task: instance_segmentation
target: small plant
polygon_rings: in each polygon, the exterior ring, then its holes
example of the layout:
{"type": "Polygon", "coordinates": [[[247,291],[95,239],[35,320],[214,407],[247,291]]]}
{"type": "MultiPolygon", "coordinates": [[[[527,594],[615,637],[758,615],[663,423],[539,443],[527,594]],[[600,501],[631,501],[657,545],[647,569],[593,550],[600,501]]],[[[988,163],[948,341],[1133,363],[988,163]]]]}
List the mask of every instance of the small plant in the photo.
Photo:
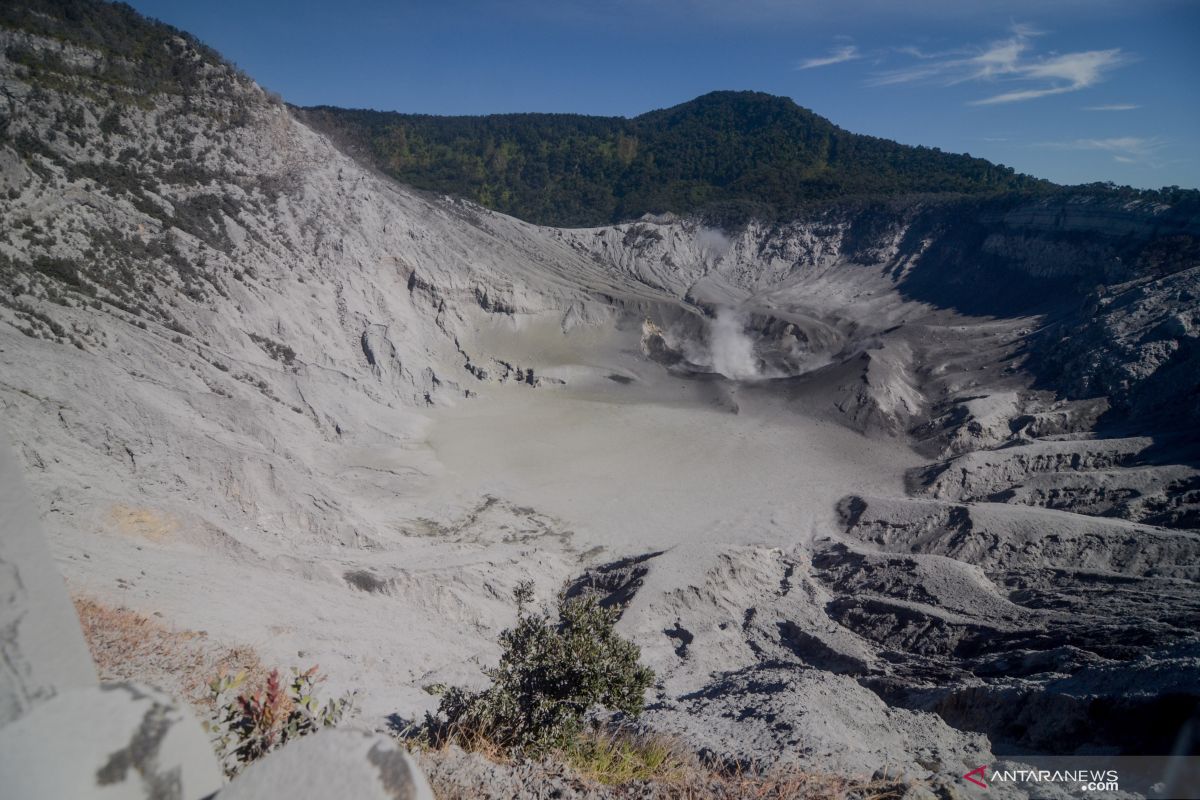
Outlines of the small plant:
{"type": "Polygon", "coordinates": [[[226,774],[231,777],[246,765],[255,761],[293,739],[314,733],[323,728],[336,726],[353,708],[354,692],[331,700],[322,705],[317,697],[316,688],[324,679],[314,666],[303,672],[294,668],[292,681],[285,688],[278,669],[271,670],[263,689],[255,693],[242,692],[235,697],[229,696],[244,684],[247,676],[244,670],[233,677],[222,671],[209,685],[213,708],[212,718],[205,726],[226,774]]]}
{"type": "Polygon", "coordinates": [[[445,690],[438,709],[447,722],[426,721],[433,739],[453,740],[472,749],[481,744],[507,752],[534,756],[569,747],[581,734],[587,712],[599,707],[637,717],[644,708],[644,693],[654,680],[654,672],[638,663],[640,648],[614,633],[617,611],[600,606],[595,597],[559,598],[557,621],[545,614],[527,611],[532,598],[532,583],[520,583],[514,593],[518,608],[518,624],[500,634],[502,653],[499,667],[486,672],[493,682],[488,689],[473,693],[458,687],[445,690]]]}
{"type": "Polygon", "coordinates": [[[680,745],[666,737],[623,733],[612,733],[598,730],[580,734],[558,754],[561,759],[586,778],[608,785],[618,785],[643,781],[656,781],[662,783],[681,783],[695,767],[680,745]]]}

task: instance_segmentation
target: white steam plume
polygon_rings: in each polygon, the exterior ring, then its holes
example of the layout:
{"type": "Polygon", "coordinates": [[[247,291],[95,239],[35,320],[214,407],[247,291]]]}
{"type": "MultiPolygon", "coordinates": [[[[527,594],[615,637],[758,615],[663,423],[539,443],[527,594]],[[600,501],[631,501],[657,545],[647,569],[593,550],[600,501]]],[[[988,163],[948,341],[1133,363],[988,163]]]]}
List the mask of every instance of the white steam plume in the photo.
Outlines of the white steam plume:
{"type": "Polygon", "coordinates": [[[729,250],[732,244],[731,240],[720,230],[715,228],[700,228],[696,235],[696,242],[706,257],[711,260],[715,260],[723,258],[729,250]]]}
{"type": "Polygon", "coordinates": [[[758,360],[754,354],[752,340],[744,333],[745,321],[743,315],[735,309],[727,308],[717,308],[715,318],[709,328],[709,345],[712,370],[735,380],[755,379],[761,377],[758,360]]]}

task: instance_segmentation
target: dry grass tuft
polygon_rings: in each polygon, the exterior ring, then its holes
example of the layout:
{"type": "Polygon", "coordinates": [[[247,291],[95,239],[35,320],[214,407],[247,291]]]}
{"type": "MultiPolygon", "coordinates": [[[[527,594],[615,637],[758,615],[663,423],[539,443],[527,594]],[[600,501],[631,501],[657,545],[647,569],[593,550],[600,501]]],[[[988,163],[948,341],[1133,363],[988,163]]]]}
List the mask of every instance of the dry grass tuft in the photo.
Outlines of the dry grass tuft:
{"type": "Polygon", "coordinates": [[[552,796],[575,797],[584,800],[899,800],[910,786],[903,780],[877,781],[812,771],[795,764],[768,766],[749,764],[720,765],[700,761],[675,739],[651,734],[600,731],[582,734],[571,746],[554,752],[539,761],[512,758],[496,743],[460,737],[421,747],[418,758],[440,800],[468,800],[488,796],[529,800],[552,796]]]}
{"type": "Polygon", "coordinates": [[[560,759],[586,779],[609,785],[618,785],[639,781],[652,780],[675,784],[685,781],[694,758],[690,758],[685,749],[676,740],[663,736],[592,731],[581,735],[568,747],[556,753],[556,758],[560,759]]]}
{"type": "Polygon", "coordinates": [[[153,618],[124,607],[112,607],[90,597],[77,596],[74,601],[86,641],[102,681],[132,680],[155,686],[202,709],[208,706],[207,685],[214,675],[224,670],[233,673],[246,669],[253,685],[265,682],[267,671],[252,648],[245,646],[226,647],[209,640],[204,632],[173,630],[153,618]]]}

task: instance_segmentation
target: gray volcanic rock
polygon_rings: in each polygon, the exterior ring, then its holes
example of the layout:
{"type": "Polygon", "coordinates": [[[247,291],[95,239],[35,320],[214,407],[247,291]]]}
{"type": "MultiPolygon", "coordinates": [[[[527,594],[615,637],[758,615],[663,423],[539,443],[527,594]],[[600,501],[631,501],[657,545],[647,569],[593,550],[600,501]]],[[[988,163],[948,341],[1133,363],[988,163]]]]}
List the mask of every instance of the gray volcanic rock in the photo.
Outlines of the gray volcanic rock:
{"type": "Polygon", "coordinates": [[[1052,373],[1064,389],[1078,395],[1105,395],[1124,416],[1188,431],[1200,424],[1200,267],[1193,257],[1183,268],[1166,274],[1154,272],[1102,287],[1087,298],[1080,312],[1045,333],[1056,341],[1041,355],[1042,369],[1052,373]]]}
{"type": "Polygon", "coordinates": [[[222,800],[265,800],[293,798],[321,798],[344,797],[365,800],[433,800],[433,794],[419,767],[390,737],[362,732],[331,730],[298,740],[250,766],[216,796],[222,800]]]}
{"type": "Polygon", "coordinates": [[[143,800],[198,800],[209,797],[222,786],[222,776],[206,736],[190,711],[153,689],[132,684],[116,684],[99,687],[65,690],[16,721],[0,728],[0,770],[7,798],[18,800],[99,796],[143,800]]]}
{"type": "Polygon", "coordinates": [[[6,433],[0,428],[0,615],[0,727],[18,718],[38,703],[49,700],[61,691],[95,686],[96,675],[74,611],[41,532],[36,511],[23,478],[21,466],[9,446],[6,433]]]}
{"type": "Polygon", "coordinates": [[[767,752],[779,752],[782,760],[795,763],[816,763],[851,776],[882,770],[918,779],[947,774],[957,775],[991,759],[987,740],[981,735],[963,735],[932,714],[888,707],[878,695],[849,677],[821,670],[779,665],[726,674],[697,692],[683,695],[677,702],[651,708],[646,721],[655,727],[677,732],[716,760],[753,764],[767,752]]]}

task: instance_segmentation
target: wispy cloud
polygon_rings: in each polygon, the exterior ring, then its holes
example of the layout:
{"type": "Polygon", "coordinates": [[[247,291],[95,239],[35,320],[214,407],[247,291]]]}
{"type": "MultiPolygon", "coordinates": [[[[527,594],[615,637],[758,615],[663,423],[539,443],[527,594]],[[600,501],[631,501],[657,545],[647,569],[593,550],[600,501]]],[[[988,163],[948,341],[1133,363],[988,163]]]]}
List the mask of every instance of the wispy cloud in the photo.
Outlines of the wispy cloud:
{"type": "Polygon", "coordinates": [[[917,59],[921,63],[881,72],[868,81],[868,85],[879,86],[929,82],[945,85],[952,85],[970,81],[989,80],[1001,75],[1015,73],[1023,53],[1030,47],[1028,43],[1022,36],[991,43],[985,47],[938,53],[925,53],[916,48],[904,48],[899,51],[917,59]]]}
{"type": "Polygon", "coordinates": [[[970,55],[970,51],[963,49],[956,49],[941,51],[927,52],[918,47],[909,45],[893,48],[895,52],[910,56],[921,60],[940,59],[970,55]]]}
{"type": "Polygon", "coordinates": [[[1162,166],[1157,156],[1158,152],[1168,144],[1167,140],[1158,136],[1151,137],[1124,136],[1104,138],[1083,138],[1065,141],[1039,143],[1039,146],[1063,150],[1086,150],[1107,152],[1112,154],[1115,161],[1127,164],[1142,164],[1153,167],[1162,166]]]}
{"type": "Polygon", "coordinates": [[[1015,63],[1011,72],[1015,79],[1048,82],[1047,86],[1012,91],[975,101],[975,105],[1006,103],[1077,91],[1091,86],[1100,81],[1106,71],[1117,66],[1126,60],[1120,49],[1111,49],[1070,53],[1047,58],[1031,63],[1015,63]]]}
{"type": "Polygon", "coordinates": [[[1028,38],[1046,35],[1047,32],[1027,23],[1023,23],[1011,22],[1009,29],[1014,35],[1019,37],[1028,38]]]}
{"type": "Polygon", "coordinates": [[[1136,104],[1121,103],[1117,104],[1111,104],[1087,106],[1082,110],[1103,112],[1118,111],[1126,111],[1139,109],[1141,106],[1136,104]]]}
{"type": "Polygon", "coordinates": [[[797,69],[803,70],[833,65],[863,58],[857,47],[853,45],[845,45],[833,49],[828,55],[806,59],[797,65],[797,69]]]}
{"type": "Polygon", "coordinates": [[[1014,88],[972,101],[971,105],[990,105],[1012,103],[1078,91],[1100,83],[1108,71],[1130,61],[1128,55],[1119,49],[1094,50],[1042,55],[1035,51],[1033,39],[1046,34],[1028,25],[1013,23],[1009,37],[971,48],[940,53],[927,53],[910,46],[897,51],[914,59],[916,63],[879,73],[868,81],[868,85],[883,86],[919,83],[929,83],[948,86],[972,82],[995,84],[1010,83],[1014,88]]]}

